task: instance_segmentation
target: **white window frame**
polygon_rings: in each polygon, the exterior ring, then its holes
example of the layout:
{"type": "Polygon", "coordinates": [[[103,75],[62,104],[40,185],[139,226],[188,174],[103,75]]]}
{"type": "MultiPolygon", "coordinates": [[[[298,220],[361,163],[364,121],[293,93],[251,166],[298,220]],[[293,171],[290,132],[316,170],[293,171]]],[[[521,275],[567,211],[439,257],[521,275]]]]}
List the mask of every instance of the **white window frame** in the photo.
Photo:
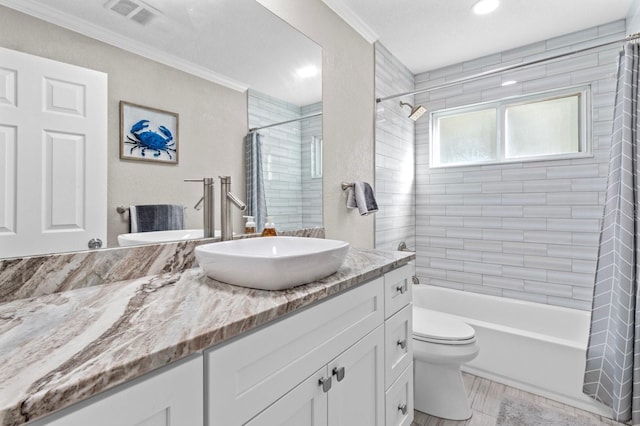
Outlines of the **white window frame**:
{"type": "Polygon", "coordinates": [[[591,90],[590,85],[566,88],[527,95],[507,98],[460,107],[449,108],[430,112],[430,149],[429,168],[444,168],[451,167],[538,161],[559,160],[592,157],[591,128],[591,90]],[[579,96],[579,111],[578,115],[579,137],[579,151],[570,153],[541,155],[512,158],[505,158],[506,142],[505,138],[506,122],[506,111],[509,107],[573,96],[579,96]],[[496,146],[497,158],[484,161],[468,161],[443,164],[435,160],[440,158],[440,148],[438,120],[443,117],[449,117],[457,115],[487,109],[496,109],[496,146]]]}

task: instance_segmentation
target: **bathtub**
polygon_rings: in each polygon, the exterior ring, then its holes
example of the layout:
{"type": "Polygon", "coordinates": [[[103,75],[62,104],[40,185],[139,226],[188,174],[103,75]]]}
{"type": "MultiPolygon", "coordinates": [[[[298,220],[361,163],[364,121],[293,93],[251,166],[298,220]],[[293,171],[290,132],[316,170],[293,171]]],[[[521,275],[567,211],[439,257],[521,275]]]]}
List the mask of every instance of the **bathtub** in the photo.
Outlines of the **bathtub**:
{"type": "Polygon", "coordinates": [[[609,408],[581,393],[590,320],[589,312],[566,308],[449,289],[427,285],[413,285],[414,305],[455,315],[475,329],[480,351],[477,358],[463,366],[463,371],[558,401],[578,408],[609,417],[611,413],[609,408]]]}

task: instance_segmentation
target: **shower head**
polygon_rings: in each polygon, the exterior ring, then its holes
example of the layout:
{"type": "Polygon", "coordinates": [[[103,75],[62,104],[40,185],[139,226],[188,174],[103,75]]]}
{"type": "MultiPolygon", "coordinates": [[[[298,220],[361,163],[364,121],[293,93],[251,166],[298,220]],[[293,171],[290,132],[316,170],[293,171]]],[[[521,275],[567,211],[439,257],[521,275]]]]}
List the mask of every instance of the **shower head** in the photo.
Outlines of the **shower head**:
{"type": "Polygon", "coordinates": [[[408,103],[401,101],[400,102],[400,106],[409,106],[411,109],[409,116],[409,118],[413,120],[413,121],[417,121],[426,111],[426,109],[421,105],[414,106],[408,103]]]}

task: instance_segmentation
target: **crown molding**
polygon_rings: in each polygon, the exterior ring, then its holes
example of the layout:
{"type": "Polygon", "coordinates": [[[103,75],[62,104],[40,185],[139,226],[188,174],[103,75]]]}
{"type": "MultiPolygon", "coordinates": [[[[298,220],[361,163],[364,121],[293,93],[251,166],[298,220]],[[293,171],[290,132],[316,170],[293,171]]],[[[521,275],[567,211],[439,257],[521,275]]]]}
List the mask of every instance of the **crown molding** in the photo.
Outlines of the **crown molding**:
{"type": "Polygon", "coordinates": [[[99,28],[87,21],[76,18],[60,12],[51,7],[28,0],[0,0],[0,4],[10,8],[97,40],[184,72],[243,93],[248,89],[247,85],[197,64],[191,62],[123,36],[107,29],[99,28]]]}
{"type": "Polygon", "coordinates": [[[341,18],[357,32],[368,42],[372,44],[380,38],[373,29],[367,24],[341,0],[321,0],[341,18]]]}

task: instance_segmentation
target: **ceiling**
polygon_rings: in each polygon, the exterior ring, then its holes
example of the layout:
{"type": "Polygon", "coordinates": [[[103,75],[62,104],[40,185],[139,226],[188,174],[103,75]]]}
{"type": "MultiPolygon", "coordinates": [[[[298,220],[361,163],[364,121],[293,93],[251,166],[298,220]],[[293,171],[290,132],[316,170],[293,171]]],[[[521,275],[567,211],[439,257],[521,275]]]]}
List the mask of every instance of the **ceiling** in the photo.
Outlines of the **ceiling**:
{"type": "Polygon", "coordinates": [[[518,47],[625,18],[632,0],[502,0],[498,9],[491,14],[482,16],[474,15],[470,8],[477,0],[322,0],[371,42],[379,41],[414,74],[420,73],[518,47]]]}
{"type": "MultiPolygon", "coordinates": [[[[54,0],[0,0],[1,4],[99,40],[238,90],[243,91],[250,88],[300,106],[320,101],[322,92],[321,83],[322,55],[321,48],[254,0],[54,0]],[[115,12],[111,7],[126,12],[132,3],[150,12],[154,17],[144,25],[115,12]],[[296,70],[312,64],[321,72],[314,77],[302,79],[297,76],[296,70]]],[[[134,8],[129,17],[137,15],[134,8]]]]}

